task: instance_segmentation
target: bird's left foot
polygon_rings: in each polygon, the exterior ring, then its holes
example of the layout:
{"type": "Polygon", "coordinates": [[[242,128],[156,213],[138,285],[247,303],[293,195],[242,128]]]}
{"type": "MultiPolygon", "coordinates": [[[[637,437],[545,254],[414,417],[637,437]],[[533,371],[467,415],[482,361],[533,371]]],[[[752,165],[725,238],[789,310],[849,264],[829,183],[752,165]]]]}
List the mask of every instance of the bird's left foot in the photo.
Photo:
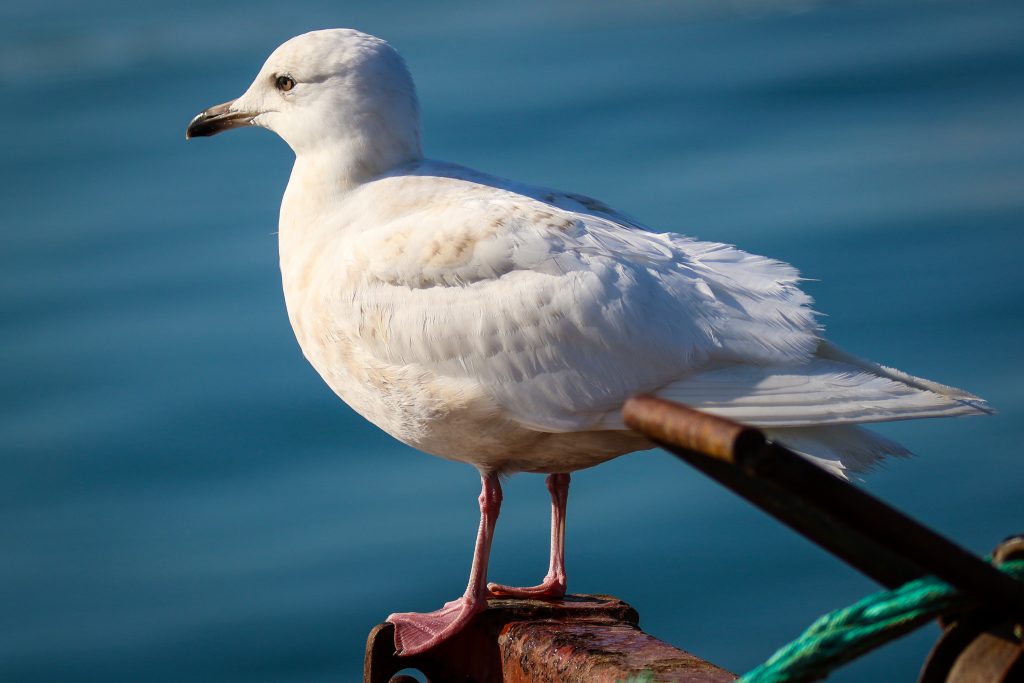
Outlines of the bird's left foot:
{"type": "Polygon", "coordinates": [[[496,597],[529,598],[540,598],[555,599],[563,597],[566,593],[566,580],[564,576],[559,577],[548,574],[540,585],[529,587],[513,587],[492,583],[488,583],[487,589],[496,597]]]}

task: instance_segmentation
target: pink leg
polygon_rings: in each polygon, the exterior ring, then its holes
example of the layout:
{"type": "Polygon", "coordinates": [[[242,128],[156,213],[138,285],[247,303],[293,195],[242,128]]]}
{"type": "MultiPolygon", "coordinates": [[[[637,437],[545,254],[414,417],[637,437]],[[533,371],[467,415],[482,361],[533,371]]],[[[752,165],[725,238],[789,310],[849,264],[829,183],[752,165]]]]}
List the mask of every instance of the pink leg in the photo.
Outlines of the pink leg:
{"type": "Polygon", "coordinates": [[[428,613],[398,613],[390,615],[387,620],[395,625],[395,646],[398,655],[414,655],[426,651],[460,631],[480,612],[485,611],[488,594],[485,585],[488,562],[495,525],[500,511],[502,492],[497,475],[481,473],[482,489],[479,499],[481,516],[468,585],[463,596],[446,604],[439,610],[428,613]]]}
{"type": "Polygon", "coordinates": [[[487,586],[495,596],[522,597],[561,598],[566,593],[566,576],[564,558],[565,526],[565,518],[570,477],[569,473],[550,474],[547,479],[547,486],[551,495],[552,507],[552,519],[550,561],[548,573],[539,585],[525,588],[511,587],[492,583],[487,586]]]}

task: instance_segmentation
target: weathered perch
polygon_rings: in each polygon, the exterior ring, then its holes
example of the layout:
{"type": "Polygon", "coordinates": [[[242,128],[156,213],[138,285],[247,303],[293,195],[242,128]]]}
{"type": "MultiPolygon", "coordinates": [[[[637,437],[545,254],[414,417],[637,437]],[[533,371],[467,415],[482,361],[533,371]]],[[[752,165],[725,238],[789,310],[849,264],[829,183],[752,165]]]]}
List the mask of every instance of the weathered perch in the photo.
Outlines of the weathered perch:
{"type": "Polygon", "coordinates": [[[779,444],[771,443],[756,429],[653,396],[637,396],[628,400],[622,413],[626,424],[733,491],[886,587],[894,587],[926,575],[934,575],[984,605],[1004,605],[1018,615],[1024,615],[1024,583],[1019,583],[951,541],[866,492],[830,474],[779,444]]]}
{"type": "Polygon", "coordinates": [[[394,654],[393,627],[388,622],[377,626],[369,633],[364,664],[364,683],[388,683],[397,672],[410,668],[422,671],[431,683],[551,682],[574,683],[613,683],[635,679],[646,682],[689,683],[722,683],[735,681],[736,675],[644,633],[638,626],[638,614],[631,606],[614,597],[602,595],[571,595],[557,601],[510,599],[490,599],[487,610],[462,632],[429,652],[410,657],[398,657],[394,654]]]}

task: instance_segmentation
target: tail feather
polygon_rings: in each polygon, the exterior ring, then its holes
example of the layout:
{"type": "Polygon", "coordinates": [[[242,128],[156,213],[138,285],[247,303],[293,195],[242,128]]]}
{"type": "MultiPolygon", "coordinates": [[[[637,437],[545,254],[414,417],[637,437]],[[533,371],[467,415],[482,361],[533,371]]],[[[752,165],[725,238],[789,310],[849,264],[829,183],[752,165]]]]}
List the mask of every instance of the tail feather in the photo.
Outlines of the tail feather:
{"type": "Polygon", "coordinates": [[[899,444],[859,425],[830,425],[828,426],[775,429],[765,430],[769,438],[795,451],[809,460],[844,479],[849,479],[851,474],[864,472],[875,466],[886,457],[908,457],[912,453],[899,444]]]}

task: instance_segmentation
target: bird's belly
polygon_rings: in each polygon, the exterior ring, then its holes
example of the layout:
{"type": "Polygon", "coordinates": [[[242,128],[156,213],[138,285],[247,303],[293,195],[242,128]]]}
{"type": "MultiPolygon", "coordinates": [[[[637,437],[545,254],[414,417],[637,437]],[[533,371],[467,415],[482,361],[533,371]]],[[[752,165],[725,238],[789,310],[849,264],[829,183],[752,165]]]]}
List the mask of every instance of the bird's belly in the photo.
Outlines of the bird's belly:
{"type": "Polygon", "coordinates": [[[592,466],[621,454],[650,446],[629,432],[590,432],[554,434],[533,430],[508,417],[485,389],[473,380],[440,377],[429,371],[412,365],[399,366],[384,363],[365,352],[351,336],[290,312],[293,328],[304,355],[332,390],[359,414],[403,443],[445,459],[465,462],[485,471],[502,472],[568,472],[592,466]]]}
{"type": "Polygon", "coordinates": [[[403,368],[380,362],[365,352],[350,336],[339,330],[293,315],[292,325],[303,354],[332,390],[357,412],[396,438],[415,445],[439,418],[441,403],[432,393],[427,378],[407,367],[403,368]]]}
{"type": "Polygon", "coordinates": [[[384,362],[365,351],[356,337],[343,331],[347,326],[304,314],[301,306],[289,306],[289,314],[296,337],[306,358],[332,390],[360,415],[403,443],[447,459],[464,461],[486,469],[507,458],[507,451],[527,444],[533,434],[502,418],[498,407],[480,386],[469,380],[440,377],[428,370],[414,365],[398,365],[384,362]]]}

